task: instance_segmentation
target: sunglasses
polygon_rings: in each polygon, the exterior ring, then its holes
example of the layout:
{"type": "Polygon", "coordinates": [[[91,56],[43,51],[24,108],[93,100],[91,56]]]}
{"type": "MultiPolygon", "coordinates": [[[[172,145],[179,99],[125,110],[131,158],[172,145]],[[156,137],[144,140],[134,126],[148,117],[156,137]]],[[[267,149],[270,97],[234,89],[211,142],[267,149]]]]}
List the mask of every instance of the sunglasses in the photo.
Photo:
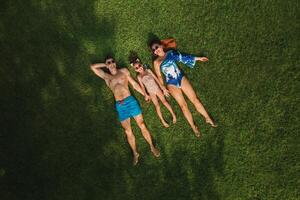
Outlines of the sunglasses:
{"type": "Polygon", "coordinates": [[[116,62],[113,60],[110,61],[107,61],[106,64],[108,64],[108,65],[116,62]]]}
{"type": "Polygon", "coordinates": [[[153,45],[152,51],[155,52],[160,46],[159,45],[155,45],[154,47],[153,45]]]}
{"type": "Polygon", "coordinates": [[[142,64],[138,63],[140,64],[136,64],[134,67],[136,71],[137,70],[142,67],[142,64]]]}

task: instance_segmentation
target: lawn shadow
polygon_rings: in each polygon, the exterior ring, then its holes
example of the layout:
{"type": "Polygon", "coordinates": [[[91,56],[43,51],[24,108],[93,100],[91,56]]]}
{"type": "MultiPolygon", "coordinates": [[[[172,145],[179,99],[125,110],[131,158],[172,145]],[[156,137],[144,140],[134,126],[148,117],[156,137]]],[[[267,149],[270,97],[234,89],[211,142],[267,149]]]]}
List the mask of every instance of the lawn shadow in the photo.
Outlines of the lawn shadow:
{"type": "Polygon", "coordinates": [[[216,177],[222,177],[224,169],[223,151],[224,147],[224,136],[215,134],[196,142],[200,142],[205,144],[199,150],[199,145],[192,143],[182,147],[182,146],[175,147],[171,152],[162,152],[162,155],[167,156],[166,161],[163,162],[165,176],[169,177],[168,182],[163,184],[170,184],[165,188],[171,188],[166,196],[173,197],[168,199],[212,199],[219,200],[220,198],[214,181],[216,177]],[[188,194],[190,196],[183,196],[188,194]]]}
{"type": "Polygon", "coordinates": [[[6,28],[5,43],[5,51],[0,52],[6,58],[14,57],[9,62],[5,62],[5,70],[8,75],[7,80],[15,87],[6,91],[12,96],[5,99],[8,110],[12,115],[6,114],[7,125],[10,131],[2,137],[5,148],[1,155],[3,162],[1,167],[6,171],[1,180],[1,184],[4,191],[4,199],[82,199],[92,195],[105,196],[110,185],[119,180],[111,178],[118,162],[122,166],[123,155],[113,155],[119,148],[107,151],[108,146],[114,143],[119,132],[117,125],[116,114],[112,112],[107,114],[108,107],[114,110],[113,99],[106,96],[108,92],[104,89],[105,83],[92,74],[88,65],[95,59],[113,51],[114,39],[114,21],[104,18],[100,21],[95,15],[94,0],[84,1],[80,6],[62,2],[53,7],[47,4],[31,2],[24,5],[16,2],[6,7],[4,24],[6,28]],[[11,17],[18,12],[18,20],[11,17]],[[15,19],[14,27],[11,26],[11,19],[15,19]],[[14,12],[9,11],[14,8],[14,12]]]}
{"type": "Polygon", "coordinates": [[[123,173],[130,183],[127,187],[127,194],[133,199],[163,199],[167,200],[186,199],[213,199],[218,200],[222,199],[219,192],[221,186],[217,184],[219,179],[222,179],[224,174],[224,160],[223,156],[224,152],[224,135],[216,133],[201,139],[193,138],[192,140],[188,139],[180,142],[169,141],[168,145],[160,143],[161,157],[157,159],[148,154],[149,157],[144,157],[138,167],[131,170],[127,170],[123,173]],[[152,186],[150,187],[141,187],[146,182],[152,186]]]}

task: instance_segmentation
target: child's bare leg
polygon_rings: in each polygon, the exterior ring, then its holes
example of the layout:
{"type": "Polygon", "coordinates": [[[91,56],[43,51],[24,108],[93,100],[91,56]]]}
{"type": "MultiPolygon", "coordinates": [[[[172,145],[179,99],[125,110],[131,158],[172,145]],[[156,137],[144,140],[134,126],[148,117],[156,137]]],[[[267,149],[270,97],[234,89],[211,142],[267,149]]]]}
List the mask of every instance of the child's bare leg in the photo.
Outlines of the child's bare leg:
{"type": "Polygon", "coordinates": [[[165,127],[169,127],[169,125],[164,119],[162,115],[160,107],[156,94],[150,94],[151,100],[153,103],[155,107],[157,113],[162,123],[165,127]]]}
{"type": "Polygon", "coordinates": [[[168,109],[172,116],[173,120],[173,124],[175,124],[177,120],[176,116],[172,108],[168,102],[165,98],[162,92],[158,92],[160,93],[157,93],[158,98],[160,99],[164,106],[168,109]]]}

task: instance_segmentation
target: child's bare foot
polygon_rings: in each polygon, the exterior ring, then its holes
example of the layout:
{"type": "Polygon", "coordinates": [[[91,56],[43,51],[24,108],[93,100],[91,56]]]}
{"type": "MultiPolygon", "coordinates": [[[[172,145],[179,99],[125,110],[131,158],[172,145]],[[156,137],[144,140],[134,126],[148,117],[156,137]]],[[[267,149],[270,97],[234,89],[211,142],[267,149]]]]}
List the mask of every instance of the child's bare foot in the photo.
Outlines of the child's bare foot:
{"type": "Polygon", "coordinates": [[[214,128],[218,126],[211,120],[213,119],[207,118],[209,119],[205,119],[206,123],[210,125],[210,126],[214,128]]]}
{"type": "Polygon", "coordinates": [[[177,121],[177,119],[175,115],[171,116],[173,117],[173,123],[174,125],[177,121]]]}
{"type": "Polygon", "coordinates": [[[133,164],[134,166],[137,165],[137,164],[139,160],[139,153],[134,153],[133,164]]]}
{"type": "Polygon", "coordinates": [[[194,133],[196,137],[200,137],[201,135],[201,134],[197,126],[196,125],[192,128],[194,133]]]}
{"type": "Polygon", "coordinates": [[[166,121],[162,121],[163,126],[167,128],[169,127],[169,125],[166,121]]]}
{"type": "Polygon", "coordinates": [[[153,148],[152,146],[151,151],[155,157],[159,157],[160,155],[160,153],[158,149],[154,147],[153,148]]]}

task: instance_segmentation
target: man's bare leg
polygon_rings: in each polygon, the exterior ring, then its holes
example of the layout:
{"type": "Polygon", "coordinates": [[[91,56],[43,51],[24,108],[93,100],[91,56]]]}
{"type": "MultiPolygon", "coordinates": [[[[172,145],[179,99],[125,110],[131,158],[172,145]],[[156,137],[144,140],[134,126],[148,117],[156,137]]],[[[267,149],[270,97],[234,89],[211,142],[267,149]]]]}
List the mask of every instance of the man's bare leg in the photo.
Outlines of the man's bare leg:
{"type": "Polygon", "coordinates": [[[135,139],[135,137],[132,131],[131,126],[130,119],[131,118],[127,119],[121,122],[122,127],[124,128],[127,139],[128,142],[132,150],[133,154],[133,165],[136,165],[138,162],[139,157],[139,153],[137,151],[135,139]]]}
{"type": "Polygon", "coordinates": [[[142,114],[139,115],[134,117],[137,123],[137,124],[141,130],[143,136],[148,143],[150,147],[151,151],[155,157],[159,157],[160,155],[160,153],[158,149],[154,147],[151,136],[144,122],[142,114]]]}

